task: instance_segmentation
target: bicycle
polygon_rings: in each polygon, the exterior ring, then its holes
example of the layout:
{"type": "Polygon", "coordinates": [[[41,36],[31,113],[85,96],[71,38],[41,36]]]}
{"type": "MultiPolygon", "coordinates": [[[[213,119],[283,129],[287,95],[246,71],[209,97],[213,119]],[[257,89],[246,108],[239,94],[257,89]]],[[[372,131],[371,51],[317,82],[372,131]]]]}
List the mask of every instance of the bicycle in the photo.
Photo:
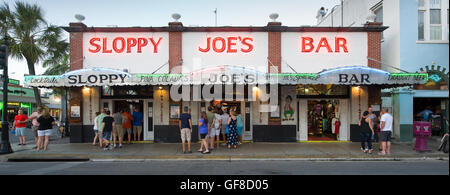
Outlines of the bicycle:
{"type": "Polygon", "coordinates": [[[438,151],[443,151],[444,153],[448,153],[449,151],[449,135],[448,124],[449,126],[448,120],[445,120],[446,124],[447,124],[447,128],[442,138],[441,137],[441,142],[439,146],[438,151]]]}

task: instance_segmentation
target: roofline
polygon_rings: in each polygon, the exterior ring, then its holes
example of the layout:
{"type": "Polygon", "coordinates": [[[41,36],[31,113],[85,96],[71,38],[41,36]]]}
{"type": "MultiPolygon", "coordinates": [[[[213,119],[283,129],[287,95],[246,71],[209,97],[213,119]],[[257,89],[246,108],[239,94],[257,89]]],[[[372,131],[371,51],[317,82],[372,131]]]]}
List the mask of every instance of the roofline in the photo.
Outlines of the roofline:
{"type": "Polygon", "coordinates": [[[185,27],[181,25],[179,26],[150,27],[88,27],[83,24],[79,25],[74,25],[62,27],[65,31],[69,32],[381,32],[387,29],[387,26],[367,25],[360,27],[312,27],[308,26],[306,27],[302,26],[298,27],[280,26],[231,26],[209,27],[185,27]]]}

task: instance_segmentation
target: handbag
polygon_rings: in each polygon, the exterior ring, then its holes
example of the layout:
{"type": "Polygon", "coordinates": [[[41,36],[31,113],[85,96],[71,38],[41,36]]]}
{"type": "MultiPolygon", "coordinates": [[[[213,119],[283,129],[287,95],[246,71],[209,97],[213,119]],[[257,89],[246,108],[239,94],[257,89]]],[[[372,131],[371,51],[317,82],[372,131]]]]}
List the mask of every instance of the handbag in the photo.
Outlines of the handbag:
{"type": "Polygon", "coordinates": [[[225,134],[229,134],[229,125],[226,125],[226,129],[225,134]]]}
{"type": "Polygon", "coordinates": [[[15,135],[16,134],[15,130],[12,130],[11,133],[15,135]]]}

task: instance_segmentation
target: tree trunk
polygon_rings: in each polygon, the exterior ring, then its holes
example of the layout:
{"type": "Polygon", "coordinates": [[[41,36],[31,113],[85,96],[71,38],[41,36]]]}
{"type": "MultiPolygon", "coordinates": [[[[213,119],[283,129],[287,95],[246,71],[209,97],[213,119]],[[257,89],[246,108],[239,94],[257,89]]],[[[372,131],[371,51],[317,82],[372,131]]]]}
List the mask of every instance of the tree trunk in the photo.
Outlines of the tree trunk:
{"type": "MultiPolygon", "coordinates": [[[[37,87],[33,87],[34,94],[37,106],[42,106],[41,98],[40,95],[40,91],[37,87]]],[[[28,59],[27,61],[28,68],[29,70],[29,74],[31,75],[35,75],[35,70],[34,63],[29,61],[28,59]]]]}

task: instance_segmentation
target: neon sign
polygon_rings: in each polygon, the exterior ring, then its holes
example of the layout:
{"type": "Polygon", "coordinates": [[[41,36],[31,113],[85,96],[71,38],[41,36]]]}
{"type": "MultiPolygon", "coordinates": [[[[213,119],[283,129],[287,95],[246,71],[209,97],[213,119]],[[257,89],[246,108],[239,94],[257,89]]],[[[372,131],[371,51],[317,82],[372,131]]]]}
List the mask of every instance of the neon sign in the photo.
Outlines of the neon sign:
{"type": "Polygon", "coordinates": [[[101,51],[101,53],[131,53],[133,48],[136,47],[138,53],[142,53],[142,48],[148,46],[150,47],[150,43],[153,47],[153,53],[158,53],[158,47],[161,43],[162,37],[155,38],[151,37],[150,38],[142,37],[115,37],[112,41],[105,37],[102,38],[98,37],[94,37],[89,40],[90,49],[89,47],[88,51],[92,53],[97,53],[101,51]],[[112,42],[112,48],[108,48],[108,41],[112,42]]]}
{"type": "Polygon", "coordinates": [[[348,53],[347,40],[346,38],[340,37],[335,37],[334,51],[333,51],[331,46],[330,45],[330,41],[325,37],[321,37],[317,45],[314,44],[314,39],[311,37],[301,37],[301,52],[304,53],[309,53],[313,52],[318,53],[322,48],[326,49],[328,53],[340,53],[342,48],[343,53],[348,53]]]}
{"type": "Polygon", "coordinates": [[[221,53],[226,51],[228,53],[236,53],[239,51],[246,53],[248,53],[252,51],[254,47],[253,44],[254,39],[250,37],[232,36],[228,37],[207,37],[206,42],[206,46],[202,48],[199,45],[198,50],[201,52],[205,53],[209,52],[212,48],[213,51],[217,53],[221,53]]]}

